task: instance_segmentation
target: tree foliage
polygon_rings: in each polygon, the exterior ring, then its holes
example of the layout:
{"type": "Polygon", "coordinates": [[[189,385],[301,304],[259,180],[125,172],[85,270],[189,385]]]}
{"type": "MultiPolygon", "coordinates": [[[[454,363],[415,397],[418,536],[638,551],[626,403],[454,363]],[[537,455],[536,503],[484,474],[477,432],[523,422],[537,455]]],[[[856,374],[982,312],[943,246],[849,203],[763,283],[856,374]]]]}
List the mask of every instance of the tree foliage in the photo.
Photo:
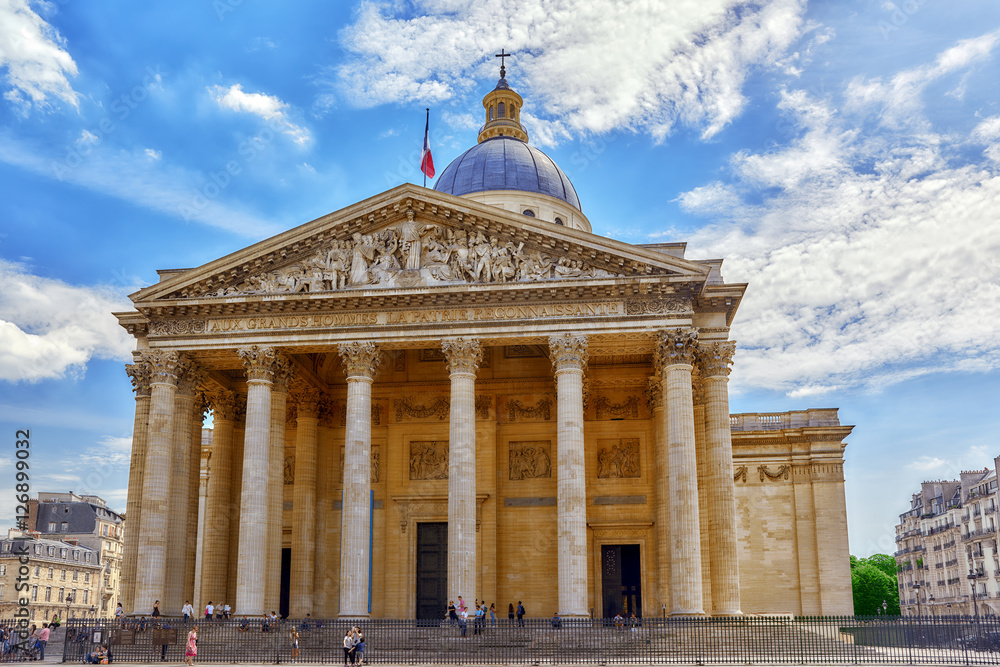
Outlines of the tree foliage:
{"type": "Polygon", "coordinates": [[[885,554],[875,554],[867,558],[857,558],[851,555],[851,572],[855,615],[876,615],[881,612],[881,605],[884,600],[888,606],[886,611],[888,615],[900,615],[898,587],[896,575],[896,564],[894,558],[885,554]]]}

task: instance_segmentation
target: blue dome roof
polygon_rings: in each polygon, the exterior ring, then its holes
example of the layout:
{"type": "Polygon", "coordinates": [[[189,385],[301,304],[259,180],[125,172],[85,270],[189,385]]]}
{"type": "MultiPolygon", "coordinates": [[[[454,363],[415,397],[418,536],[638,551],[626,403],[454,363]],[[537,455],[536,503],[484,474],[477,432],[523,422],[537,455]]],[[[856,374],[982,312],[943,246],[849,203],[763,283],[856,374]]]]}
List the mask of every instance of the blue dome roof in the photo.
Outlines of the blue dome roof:
{"type": "Polygon", "coordinates": [[[541,151],[518,139],[512,137],[500,136],[483,141],[461,155],[448,165],[435,184],[434,190],[458,196],[476,192],[499,190],[510,190],[537,193],[555,197],[582,211],[576,191],[570,181],[554,161],[541,151]]]}

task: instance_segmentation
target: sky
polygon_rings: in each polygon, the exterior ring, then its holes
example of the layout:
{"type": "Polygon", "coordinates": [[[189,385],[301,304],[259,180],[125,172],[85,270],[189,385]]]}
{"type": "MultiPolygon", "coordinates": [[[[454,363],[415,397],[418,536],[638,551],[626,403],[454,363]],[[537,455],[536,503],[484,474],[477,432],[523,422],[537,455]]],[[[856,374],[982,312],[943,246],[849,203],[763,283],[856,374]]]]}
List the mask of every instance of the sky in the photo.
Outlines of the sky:
{"type": "Polygon", "coordinates": [[[418,166],[427,106],[431,108],[431,143],[438,172],[476,141],[483,96],[497,82],[499,49],[508,50],[507,80],[525,99],[522,118],[532,142],[556,161],[573,182],[595,233],[630,243],[687,241],[689,258],[723,258],[726,281],[750,283],[731,332],[739,347],[730,383],[733,413],[835,407],[854,431],[847,441],[845,474],[851,553],[860,556],[894,551],[894,526],[922,479],[954,479],[962,469],[985,468],[1000,451],[995,430],[1000,381],[1000,4],[994,0],[692,1],[622,3],[617,0],[388,0],[276,3],[211,0],[154,3],[0,0],[0,423],[0,526],[13,523],[15,431],[30,430],[32,490],[95,493],[119,510],[125,506],[134,400],[124,368],[134,344],[110,312],[130,309],[128,294],[157,280],[156,269],[194,267],[405,182],[421,183],[418,166]]]}

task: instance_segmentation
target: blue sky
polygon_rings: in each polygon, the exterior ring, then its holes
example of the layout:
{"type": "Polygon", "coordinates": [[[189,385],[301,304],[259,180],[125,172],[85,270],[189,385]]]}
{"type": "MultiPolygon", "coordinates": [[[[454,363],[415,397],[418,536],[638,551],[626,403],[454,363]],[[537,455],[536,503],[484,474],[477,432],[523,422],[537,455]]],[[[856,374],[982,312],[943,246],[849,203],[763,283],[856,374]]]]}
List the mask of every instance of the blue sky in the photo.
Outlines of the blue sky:
{"type": "Polygon", "coordinates": [[[0,451],[0,512],[13,516],[13,431],[31,429],[35,489],[96,493],[123,509],[134,402],[124,371],[132,345],[109,312],[128,308],[127,293],[155,281],[158,268],[193,267],[407,181],[416,182],[425,107],[431,107],[432,147],[438,171],[476,141],[482,95],[496,82],[498,49],[514,52],[507,78],[526,100],[522,118],[534,143],[551,155],[573,181],[596,233],[629,242],[688,241],[690,258],[724,257],[726,280],[751,284],[731,334],[741,345],[731,382],[733,412],[839,407],[842,423],[857,425],[846,452],[847,493],[852,554],[893,551],[892,527],[920,481],[985,466],[999,453],[994,427],[1000,390],[1000,93],[1000,4],[988,1],[735,2],[731,0],[679,0],[663,3],[424,0],[270,3],[225,0],[142,4],[7,0],[0,4],[0,416],[10,444],[0,451]]]}

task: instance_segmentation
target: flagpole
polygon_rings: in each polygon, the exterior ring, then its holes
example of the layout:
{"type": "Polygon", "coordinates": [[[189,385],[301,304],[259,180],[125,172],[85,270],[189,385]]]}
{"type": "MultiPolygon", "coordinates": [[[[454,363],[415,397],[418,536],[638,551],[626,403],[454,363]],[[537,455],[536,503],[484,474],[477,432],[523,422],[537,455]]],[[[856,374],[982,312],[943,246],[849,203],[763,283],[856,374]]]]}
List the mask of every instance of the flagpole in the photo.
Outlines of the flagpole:
{"type": "MultiPolygon", "coordinates": [[[[426,138],[426,133],[429,128],[429,108],[426,108],[426,115],[425,134],[426,138]]],[[[426,184],[427,176],[426,171],[421,170],[423,171],[423,187],[426,188],[426,184]]]]}

